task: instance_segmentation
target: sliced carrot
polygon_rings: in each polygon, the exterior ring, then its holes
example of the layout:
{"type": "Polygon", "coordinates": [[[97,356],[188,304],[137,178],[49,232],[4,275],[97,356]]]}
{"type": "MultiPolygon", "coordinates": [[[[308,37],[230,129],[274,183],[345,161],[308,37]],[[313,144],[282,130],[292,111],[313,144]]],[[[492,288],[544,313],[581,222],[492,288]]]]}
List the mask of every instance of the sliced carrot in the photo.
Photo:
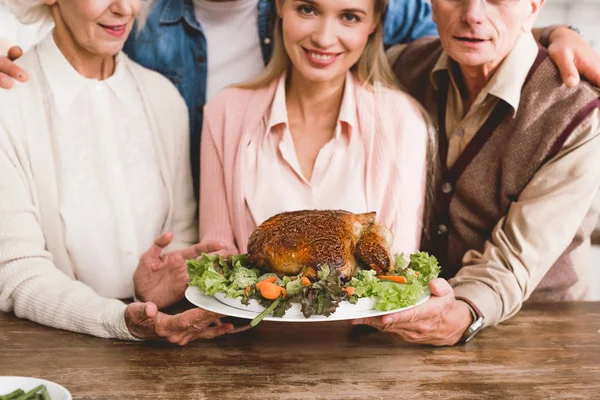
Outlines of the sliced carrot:
{"type": "Polygon", "coordinates": [[[407,283],[407,279],[403,276],[379,276],[379,279],[384,280],[386,280],[401,284],[405,284],[407,283]]]}
{"type": "Polygon", "coordinates": [[[347,287],[343,288],[344,292],[345,290],[349,296],[352,296],[354,294],[355,290],[355,288],[350,286],[351,287],[347,287]]]}
{"type": "Polygon", "coordinates": [[[264,284],[268,283],[272,283],[276,281],[278,279],[275,277],[270,277],[261,281],[256,284],[256,286],[260,291],[260,287],[264,284]]]}
{"type": "Polygon", "coordinates": [[[285,296],[286,294],[285,289],[271,282],[266,282],[261,285],[259,289],[262,296],[267,299],[271,300],[275,300],[281,295],[285,296]]]}
{"type": "Polygon", "coordinates": [[[310,280],[306,277],[302,277],[301,284],[302,282],[302,286],[309,286],[311,284],[310,280]]]}
{"type": "Polygon", "coordinates": [[[251,290],[251,286],[248,286],[244,291],[244,295],[247,295],[250,290],[251,290]]]}
{"type": "Polygon", "coordinates": [[[417,271],[414,272],[415,276],[417,276],[417,277],[421,274],[417,271]]]}

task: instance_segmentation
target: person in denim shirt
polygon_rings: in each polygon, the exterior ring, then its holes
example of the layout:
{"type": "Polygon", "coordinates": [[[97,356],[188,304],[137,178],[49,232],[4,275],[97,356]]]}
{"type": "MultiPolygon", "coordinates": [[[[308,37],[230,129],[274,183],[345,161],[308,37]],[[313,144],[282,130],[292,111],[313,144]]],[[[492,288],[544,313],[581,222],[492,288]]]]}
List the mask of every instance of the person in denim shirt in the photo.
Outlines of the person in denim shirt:
{"type": "MultiPolygon", "coordinates": [[[[203,29],[196,17],[193,0],[155,0],[141,30],[136,34],[131,35],[126,44],[124,50],[130,58],[144,66],[159,72],[171,80],[177,87],[187,103],[190,114],[191,148],[192,171],[194,178],[194,187],[198,186],[199,145],[203,118],[203,107],[207,100],[208,53],[207,42],[203,29]]],[[[390,0],[384,26],[384,42],[386,46],[402,43],[407,43],[424,36],[437,35],[437,28],[431,17],[431,6],[424,0],[390,0]]],[[[264,64],[267,64],[271,56],[273,27],[275,7],[273,0],[258,0],[258,32],[264,64]]]]}

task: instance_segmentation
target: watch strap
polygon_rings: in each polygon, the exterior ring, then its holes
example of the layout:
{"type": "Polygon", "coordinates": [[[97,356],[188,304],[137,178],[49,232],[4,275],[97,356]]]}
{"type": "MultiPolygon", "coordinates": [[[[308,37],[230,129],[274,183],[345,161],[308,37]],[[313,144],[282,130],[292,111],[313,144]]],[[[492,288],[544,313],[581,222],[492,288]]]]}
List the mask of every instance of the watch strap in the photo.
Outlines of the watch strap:
{"type": "Polygon", "coordinates": [[[464,302],[468,305],[471,312],[473,318],[473,322],[469,326],[465,332],[464,332],[460,342],[463,343],[467,343],[471,339],[482,329],[485,322],[484,316],[476,305],[470,300],[464,297],[457,296],[456,299],[464,302]]]}

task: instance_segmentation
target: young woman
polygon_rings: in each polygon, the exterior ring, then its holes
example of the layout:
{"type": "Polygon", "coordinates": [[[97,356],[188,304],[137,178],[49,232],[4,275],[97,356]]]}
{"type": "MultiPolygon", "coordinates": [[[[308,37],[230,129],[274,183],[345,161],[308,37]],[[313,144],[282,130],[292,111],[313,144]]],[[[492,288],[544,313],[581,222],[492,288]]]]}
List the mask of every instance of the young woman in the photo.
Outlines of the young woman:
{"type": "Polygon", "coordinates": [[[394,251],[414,252],[418,247],[421,235],[427,163],[428,131],[423,115],[413,99],[396,89],[383,49],[381,19],[387,5],[387,0],[278,0],[274,56],[264,74],[256,80],[242,86],[224,90],[206,105],[201,149],[200,242],[215,240],[225,244],[227,253],[245,253],[250,233],[266,219],[280,212],[304,209],[342,209],[357,213],[376,211],[379,219],[394,232],[394,251]]]}
{"type": "Polygon", "coordinates": [[[182,344],[196,338],[216,336],[232,329],[230,324],[220,324],[217,315],[198,309],[172,317],[158,313],[157,306],[166,306],[168,293],[162,296],[165,304],[135,303],[127,305],[116,299],[129,298],[134,294],[134,272],[139,266],[171,272],[169,268],[178,263],[186,276],[184,257],[196,256],[194,244],[197,239],[196,211],[189,164],[189,137],[187,107],[175,87],[165,78],[130,61],[121,51],[141,6],[141,0],[10,0],[13,10],[24,20],[54,19],[55,28],[50,35],[18,61],[29,73],[29,81],[7,91],[0,91],[0,310],[43,324],[98,336],[128,339],[161,337],[182,344]],[[161,258],[161,250],[173,239],[172,252],[161,258]],[[213,321],[221,326],[208,328],[213,321]]]}

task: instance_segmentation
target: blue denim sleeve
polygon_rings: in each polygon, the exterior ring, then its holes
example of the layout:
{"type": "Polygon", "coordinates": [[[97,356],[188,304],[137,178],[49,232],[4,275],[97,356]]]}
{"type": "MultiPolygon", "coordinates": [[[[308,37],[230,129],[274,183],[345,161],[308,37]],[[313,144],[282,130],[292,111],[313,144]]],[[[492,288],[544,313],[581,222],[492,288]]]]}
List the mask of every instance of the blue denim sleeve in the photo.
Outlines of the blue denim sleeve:
{"type": "Polygon", "coordinates": [[[388,10],[385,17],[383,29],[384,31],[384,43],[386,48],[399,43],[409,43],[421,37],[438,35],[437,27],[432,18],[431,5],[425,0],[389,0],[388,10]]]}

